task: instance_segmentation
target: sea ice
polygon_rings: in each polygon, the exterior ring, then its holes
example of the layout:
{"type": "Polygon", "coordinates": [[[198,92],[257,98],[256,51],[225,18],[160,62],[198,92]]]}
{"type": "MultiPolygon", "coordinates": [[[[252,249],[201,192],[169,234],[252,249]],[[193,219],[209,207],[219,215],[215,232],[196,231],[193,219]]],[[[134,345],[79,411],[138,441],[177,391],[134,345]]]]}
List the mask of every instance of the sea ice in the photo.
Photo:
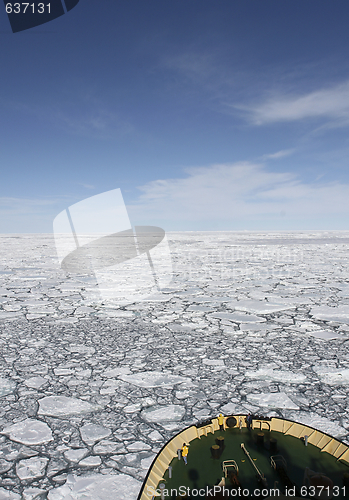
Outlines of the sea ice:
{"type": "Polygon", "coordinates": [[[16,387],[16,383],[10,379],[0,378],[0,397],[10,394],[14,391],[16,387]]]}
{"type": "Polygon", "coordinates": [[[171,387],[177,384],[188,381],[187,378],[169,373],[164,372],[152,371],[147,372],[141,372],[129,375],[120,375],[119,378],[125,382],[130,383],[139,387],[171,387]]]}
{"type": "Polygon", "coordinates": [[[26,380],[25,383],[29,388],[39,389],[49,382],[48,381],[48,380],[40,376],[36,376],[38,377],[33,377],[26,380]]]}
{"type": "Polygon", "coordinates": [[[12,468],[13,464],[13,463],[1,458],[0,459],[0,474],[2,474],[8,471],[12,468]]]}
{"type": "Polygon", "coordinates": [[[78,449],[71,449],[64,452],[64,456],[68,461],[73,462],[78,462],[82,459],[88,454],[89,450],[86,448],[80,448],[78,449]]]}
{"type": "Polygon", "coordinates": [[[21,496],[8,490],[4,488],[0,487],[0,500],[21,500],[21,496]]]}
{"type": "Polygon", "coordinates": [[[123,444],[124,443],[117,443],[113,441],[106,440],[102,440],[96,444],[93,448],[93,451],[95,454],[102,455],[113,453],[115,454],[118,453],[126,453],[127,451],[123,444]]]}
{"type": "Polygon", "coordinates": [[[349,305],[341,305],[337,307],[321,306],[316,306],[311,308],[310,314],[314,317],[321,320],[338,322],[349,323],[349,305]]]}
{"type": "Polygon", "coordinates": [[[233,301],[226,304],[230,307],[238,311],[242,311],[250,313],[259,314],[269,314],[295,308],[294,304],[280,303],[276,303],[263,301],[251,300],[243,300],[239,301],[233,301]]]}
{"type": "Polygon", "coordinates": [[[98,467],[101,463],[101,458],[98,456],[91,456],[81,460],[79,463],[80,466],[87,467],[98,467]]]}
{"type": "Polygon", "coordinates": [[[152,441],[160,441],[164,438],[163,437],[157,430],[153,430],[148,436],[152,441]]]}
{"type": "Polygon", "coordinates": [[[68,345],[67,350],[72,353],[84,354],[88,356],[90,356],[95,353],[95,349],[93,346],[79,345],[73,345],[73,344],[69,346],[68,345]]]}
{"type": "Polygon", "coordinates": [[[149,470],[150,467],[153,461],[154,461],[155,455],[152,455],[148,457],[141,460],[141,468],[145,470],[149,470]]]}
{"type": "Polygon", "coordinates": [[[224,320],[228,320],[232,322],[241,323],[261,323],[266,321],[266,319],[262,317],[242,312],[231,312],[233,313],[225,312],[217,312],[219,313],[214,313],[209,315],[210,318],[216,318],[224,320]]]}
{"type": "Polygon", "coordinates": [[[16,472],[18,477],[22,480],[32,480],[43,477],[45,475],[45,471],[48,461],[48,459],[44,457],[37,457],[21,460],[16,466],[16,472]]]}
{"type": "Polygon", "coordinates": [[[223,359],[210,359],[204,358],[202,361],[204,365],[210,366],[217,367],[221,368],[225,366],[224,361],[223,359]]]}
{"type": "Polygon", "coordinates": [[[281,382],[286,383],[301,383],[305,381],[307,377],[301,373],[294,373],[290,371],[275,370],[271,368],[262,368],[256,371],[246,371],[245,376],[253,379],[264,380],[269,380],[281,382]]]}
{"type": "Polygon", "coordinates": [[[340,425],[336,422],[332,421],[313,412],[291,412],[288,417],[289,418],[297,422],[303,423],[304,425],[308,425],[318,430],[320,430],[332,436],[339,438],[347,434],[347,431],[340,425]]]}
{"type": "Polygon", "coordinates": [[[10,426],[3,429],[0,434],[3,434],[7,436],[13,441],[29,446],[45,444],[53,440],[52,434],[51,430],[47,424],[38,420],[32,419],[27,419],[10,426]]]}
{"type": "Polygon", "coordinates": [[[58,417],[96,411],[98,407],[80,399],[63,396],[49,396],[43,398],[39,400],[39,407],[38,414],[41,415],[55,416],[58,417]]]}
{"type": "Polygon", "coordinates": [[[109,369],[103,372],[102,376],[109,378],[118,377],[119,375],[123,375],[131,373],[130,367],[128,366],[121,366],[115,368],[109,369]]]}
{"type": "Polygon", "coordinates": [[[344,339],[345,337],[332,331],[328,330],[310,330],[312,331],[307,331],[307,334],[320,339],[330,340],[335,339],[344,339]]]}
{"type": "Polygon", "coordinates": [[[152,407],[142,410],[141,414],[144,419],[149,422],[162,423],[177,421],[181,420],[185,413],[185,409],[183,406],[175,405],[168,405],[164,406],[152,407]]]}
{"type": "Polygon", "coordinates": [[[349,369],[342,368],[336,369],[338,368],[332,368],[325,366],[316,366],[312,368],[318,375],[323,382],[330,385],[347,385],[349,382],[349,369]]]}
{"type": "Polygon", "coordinates": [[[288,409],[300,409],[286,394],[282,392],[276,393],[268,393],[250,394],[246,396],[249,401],[261,407],[271,408],[288,409]]]}
{"type": "Polygon", "coordinates": [[[144,441],[137,441],[128,445],[127,446],[128,451],[133,451],[131,452],[140,451],[150,450],[151,448],[148,444],[143,442],[144,441]]]}
{"type": "Polygon", "coordinates": [[[82,440],[88,445],[91,446],[102,439],[103,439],[111,435],[111,430],[98,425],[92,424],[87,424],[80,428],[80,432],[82,440]]]}
{"type": "Polygon", "coordinates": [[[23,500],[38,500],[44,498],[44,494],[47,492],[45,490],[38,488],[27,488],[23,490],[23,500]]]}
{"type": "Polygon", "coordinates": [[[68,475],[65,485],[59,487],[51,490],[48,494],[48,500],[110,500],[116,498],[119,500],[136,500],[140,490],[141,483],[128,475],[124,474],[114,475],[101,475],[83,476],[78,476],[68,475]]]}

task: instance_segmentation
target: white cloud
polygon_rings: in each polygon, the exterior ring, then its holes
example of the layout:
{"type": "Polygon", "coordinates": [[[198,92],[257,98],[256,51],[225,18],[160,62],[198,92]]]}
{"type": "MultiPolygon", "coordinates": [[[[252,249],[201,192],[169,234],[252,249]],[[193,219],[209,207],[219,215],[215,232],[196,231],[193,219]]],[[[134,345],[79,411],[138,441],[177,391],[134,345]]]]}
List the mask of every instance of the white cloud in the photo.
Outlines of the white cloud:
{"type": "Polygon", "coordinates": [[[335,182],[329,184],[311,183],[304,183],[294,174],[268,171],[264,165],[245,162],[231,164],[220,164],[207,167],[191,168],[186,170],[187,177],[154,181],[138,188],[142,193],[136,203],[127,206],[132,220],[137,219],[163,221],[167,223],[184,223],[188,221],[204,224],[208,227],[213,220],[225,223],[228,229],[234,228],[234,224],[244,221],[259,220],[262,226],[264,221],[274,219],[282,214],[297,219],[303,224],[306,219],[312,220],[331,217],[335,219],[337,214],[347,218],[349,210],[349,185],[335,182]]]}
{"type": "Polygon", "coordinates": [[[295,150],[293,149],[288,149],[286,150],[281,150],[275,153],[270,154],[266,154],[261,157],[262,160],[266,160],[271,159],[271,160],[278,159],[288,156],[294,153],[295,150]]]}
{"type": "Polygon", "coordinates": [[[271,123],[294,121],[313,118],[322,118],[336,122],[337,125],[347,125],[349,122],[349,82],[344,83],[330,88],[314,91],[303,95],[275,96],[257,105],[233,105],[234,108],[243,111],[251,122],[256,125],[261,125],[271,123]]]}
{"type": "Polygon", "coordinates": [[[42,199],[31,199],[11,197],[0,197],[0,214],[21,213],[34,213],[37,211],[42,209],[42,207],[52,206],[58,203],[61,199],[59,200],[54,198],[42,199]]]}

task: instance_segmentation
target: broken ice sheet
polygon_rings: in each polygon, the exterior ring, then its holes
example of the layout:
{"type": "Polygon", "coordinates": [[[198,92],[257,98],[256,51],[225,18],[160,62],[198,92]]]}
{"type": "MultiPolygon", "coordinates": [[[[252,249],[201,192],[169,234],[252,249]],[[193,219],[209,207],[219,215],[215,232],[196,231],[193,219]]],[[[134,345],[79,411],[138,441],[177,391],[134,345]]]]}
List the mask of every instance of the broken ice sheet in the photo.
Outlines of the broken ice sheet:
{"type": "Polygon", "coordinates": [[[98,410],[98,406],[89,403],[80,399],[70,397],[62,396],[49,396],[43,398],[39,400],[39,409],[38,414],[41,415],[56,416],[56,417],[92,412],[98,410]]]}
{"type": "Polygon", "coordinates": [[[23,491],[23,500],[37,500],[41,499],[46,492],[44,489],[36,488],[25,488],[23,491]]]}
{"type": "Polygon", "coordinates": [[[125,500],[136,499],[140,490],[141,483],[128,475],[123,474],[115,475],[103,475],[82,476],[78,476],[68,475],[65,485],[59,487],[51,490],[48,494],[48,500],[110,500],[116,497],[116,491],[118,500],[125,500]]]}
{"type": "Polygon", "coordinates": [[[321,306],[316,306],[311,308],[310,314],[314,317],[321,320],[348,323],[349,325],[349,305],[341,305],[337,307],[321,306]]]}
{"type": "Polygon", "coordinates": [[[142,410],[141,415],[145,420],[149,422],[162,423],[172,422],[181,420],[185,413],[185,409],[183,406],[175,405],[168,405],[164,406],[152,407],[142,410]]]}
{"type": "Polygon", "coordinates": [[[45,444],[53,440],[52,432],[48,425],[44,422],[38,420],[32,419],[27,419],[10,426],[4,428],[0,434],[3,434],[7,436],[13,441],[29,446],[45,444]]]}
{"type": "Polygon", "coordinates": [[[258,316],[251,314],[246,313],[241,311],[242,312],[221,312],[215,313],[208,315],[210,318],[215,318],[224,320],[228,320],[232,322],[241,323],[261,323],[266,321],[266,319],[260,316],[258,316]]]}
{"type": "Polygon", "coordinates": [[[256,371],[246,371],[245,376],[253,379],[264,380],[268,380],[286,383],[301,383],[305,381],[307,377],[301,373],[294,373],[290,371],[276,370],[272,368],[261,368],[256,371]]]}
{"type": "Polygon", "coordinates": [[[89,452],[90,451],[86,448],[81,448],[77,449],[71,449],[64,452],[64,456],[68,461],[73,462],[78,462],[86,456],[89,452]]]}
{"type": "Polygon", "coordinates": [[[313,369],[318,375],[323,382],[330,385],[349,385],[349,369],[345,368],[334,368],[326,366],[318,365],[320,366],[314,366],[313,369]]]}
{"type": "Polygon", "coordinates": [[[287,417],[295,421],[312,427],[323,432],[339,439],[348,433],[338,422],[332,421],[325,417],[319,415],[313,412],[307,412],[302,411],[298,412],[290,412],[287,417]]]}
{"type": "Polygon", "coordinates": [[[43,477],[45,474],[45,470],[48,462],[48,458],[42,457],[34,457],[27,459],[21,460],[16,466],[16,472],[18,477],[22,480],[32,480],[43,477]]]}
{"type": "Polygon", "coordinates": [[[238,311],[244,311],[249,313],[258,314],[269,314],[295,308],[295,307],[291,302],[291,304],[286,301],[283,304],[281,301],[278,303],[266,301],[248,300],[243,300],[239,301],[233,301],[226,304],[231,308],[233,308],[238,311]]]}
{"type": "Polygon", "coordinates": [[[189,381],[189,379],[187,378],[169,373],[154,371],[150,371],[148,372],[141,372],[133,374],[127,375],[120,375],[119,378],[124,381],[140,387],[171,387],[174,385],[189,381]]]}
{"type": "Polygon", "coordinates": [[[21,500],[21,496],[18,494],[12,492],[4,488],[0,487],[0,500],[21,500]]]}
{"type": "Polygon", "coordinates": [[[16,383],[13,381],[9,379],[4,378],[0,378],[0,397],[13,393],[16,388],[16,383]]]}
{"type": "MultiPolygon", "coordinates": [[[[141,441],[159,447],[192,422],[195,416],[253,412],[271,415],[273,409],[247,397],[252,391],[275,394],[280,383],[293,403],[302,407],[318,408],[319,414],[330,395],[333,404],[326,406],[329,416],[323,430],[334,434],[347,410],[346,384],[337,371],[349,368],[348,325],[344,322],[327,325],[348,301],[348,285],[344,283],[343,262],[347,254],[331,247],[305,246],[304,261],[292,263],[285,277],[258,274],[262,264],[246,259],[243,265],[257,272],[228,280],[221,276],[215,260],[209,259],[196,266],[190,279],[178,273],[173,289],[166,291],[166,301],[134,304],[132,310],[141,312],[140,316],[118,308],[113,318],[113,305],[81,302],[82,287],[68,279],[56,279],[51,263],[54,247],[48,256],[45,246],[39,248],[40,264],[45,271],[46,282],[12,281],[13,288],[0,290],[2,314],[10,315],[0,337],[1,348],[8,366],[1,377],[15,381],[20,388],[19,401],[10,393],[2,399],[2,429],[21,418],[18,410],[37,400],[36,389],[44,392],[40,398],[62,396],[98,406],[97,411],[91,414],[69,411],[65,416],[65,403],[55,402],[63,408],[56,417],[43,417],[51,427],[55,440],[40,444],[40,454],[5,438],[0,447],[0,456],[6,469],[12,462],[12,482],[6,485],[17,500],[20,482],[14,473],[14,463],[38,455],[51,456],[45,476],[31,485],[51,495],[59,492],[59,500],[89,499],[90,487],[83,492],[69,484],[65,473],[47,479],[62,461],[68,473],[86,478],[88,468],[100,462],[98,458],[81,466],[78,462],[91,455],[102,459],[101,472],[108,474],[107,466],[135,477],[144,477],[154,449],[130,452],[127,448],[141,441]],[[81,440],[80,429],[92,422],[108,429],[118,428],[118,432],[95,443],[92,449],[81,440]],[[151,380],[155,370],[164,375],[195,379],[195,390],[184,382],[161,385],[160,381],[151,380]],[[32,313],[40,311],[45,319],[31,320],[41,314],[28,315],[28,321],[21,318],[27,309],[26,300],[32,313]],[[299,395],[286,389],[291,384],[305,384],[299,395]],[[148,422],[142,409],[151,406],[149,416],[155,422],[148,422]],[[132,466],[120,457],[125,454],[133,455],[132,466]],[[180,413],[168,411],[170,405],[183,407],[180,413]],[[203,364],[205,358],[223,369],[216,373],[215,365],[203,364]],[[59,316],[47,315],[48,307],[58,311],[59,316]],[[327,311],[331,318],[323,319],[316,316],[327,311]],[[327,359],[334,361],[328,376],[327,359]],[[311,366],[327,368],[317,374],[311,366]],[[121,379],[122,375],[132,375],[128,382],[121,379]],[[71,370],[75,375],[65,375],[61,370],[71,370]],[[168,412],[164,419],[156,410],[168,412]],[[321,333],[332,330],[329,338],[321,333]],[[221,354],[229,348],[227,359],[221,354]],[[142,378],[142,373],[151,373],[149,377],[142,378]],[[109,460],[111,453],[119,460],[109,460]],[[17,300],[24,304],[18,309],[17,300]],[[335,332],[340,336],[332,341],[335,332]],[[91,307],[97,315],[91,316],[91,307]],[[5,311],[3,304],[11,308],[5,311]]],[[[187,272],[190,262],[182,252],[188,240],[196,256],[201,244],[220,253],[216,235],[176,233],[172,240],[183,270],[187,272]]],[[[4,253],[7,260],[17,251],[18,261],[25,259],[29,262],[17,266],[33,267],[33,262],[38,255],[37,237],[25,239],[25,257],[23,250],[23,238],[17,241],[1,236],[1,242],[11,245],[4,253]]],[[[299,421],[300,411],[277,407],[277,415],[299,421]]],[[[237,235],[225,233],[224,239],[233,245],[237,235]]],[[[107,499],[122,497],[117,490],[105,494],[107,499]]],[[[340,433],[347,439],[349,426],[340,433]]],[[[133,498],[137,498],[140,487],[139,483],[133,498]]],[[[97,500],[96,489],[90,498],[97,500]]],[[[265,234],[252,239],[266,238],[265,234]]],[[[315,418],[313,425],[321,424],[315,418]]]]}
{"type": "Polygon", "coordinates": [[[29,388],[39,389],[49,382],[48,381],[48,380],[40,376],[36,377],[33,377],[26,380],[25,383],[29,388]]]}
{"type": "Polygon", "coordinates": [[[248,394],[246,397],[248,401],[261,407],[280,409],[300,409],[286,394],[282,392],[277,393],[270,393],[248,394]]]}
{"type": "Polygon", "coordinates": [[[94,444],[102,439],[107,437],[111,435],[111,430],[98,425],[92,424],[87,424],[80,428],[80,432],[82,440],[88,445],[90,446],[94,444]]]}
{"type": "Polygon", "coordinates": [[[327,340],[340,339],[345,339],[346,337],[329,330],[314,330],[310,331],[307,331],[307,334],[312,336],[316,338],[327,340]]]}

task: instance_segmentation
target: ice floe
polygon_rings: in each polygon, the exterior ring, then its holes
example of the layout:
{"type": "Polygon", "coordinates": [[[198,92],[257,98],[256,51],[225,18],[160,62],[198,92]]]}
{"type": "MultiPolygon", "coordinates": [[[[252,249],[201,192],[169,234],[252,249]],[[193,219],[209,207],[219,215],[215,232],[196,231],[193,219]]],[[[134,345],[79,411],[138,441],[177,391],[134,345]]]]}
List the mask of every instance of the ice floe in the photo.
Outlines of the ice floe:
{"type": "Polygon", "coordinates": [[[264,301],[250,300],[243,300],[239,301],[233,301],[228,303],[229,307],[234,309],[237,311],[243,311],[254,314],[261,314],[265,315],[273,313],[296,308],[293,304],[287,303],[289,301],[285,301],[285,303],[272,303],[264,301]]]}
{"type": "Polygon", "coordinates": [[[25,384],[30,388],[39,389],[48,383],[48,380],[40,376],[36,376],[38,377],[32,377],[26,380],[25,379],[25,384]]]}
{"type": "Polygon", "coordinates": [[[318,375],[323,382],[330,385],[345,385],[349,384],[349,368],[333,368],[325,366],[316,366],[312,368],[318,375]]]}
{"type": "Polygon", "coordinates": [[[53,440],[52,432],[50,428],[46,423],[39,420],[31,419],[27,419],[25,420],[4,428],[0,433],[9,437],[13,441],[29,446],[45,444],[53,440]]]}
{"type": "Polygon", "coordinates": [[[301,373],[294,373],[290,371],[276,370],[272,368],[262,368],[255,371],[246,371],[245,375],[251,379],[262,380],[267,380],[280,382],[287,383],[301,383],[305,381],[307,377],[301,373]]]}
{"type": "Polygon", "coordinates": [[[39,400],[39,407],[38,414],[40,415],[57,416],[55,417],[65,416],[96,411],[98,407],[80,399],[70,397],[62,396],[49,396],[43,398],[39,400]]]}
{"type": "Polygon", "coordinates": [[[327,340],[340,339],[344,339],[345,337],[344,336],[329,330],[309,330],[311,331],[307,331],[307,334],[312,336],[316,338],[327,340]]]}
{"type": "Polygon", "coordinates": [[[318,319],[328,321],[341,322],[349,324],[349,305],[342,305],[337,307],[321,306],[316,306],[311,308],[310,314],[314,317],[318,319]]]}
{"type": "Polygon", "coordinates": [[[111,430],[95,424],[87,424],[80,428],[80,432],[82,440],[88,445],[92,445],[101,440],[111,435],[111,430]]]}
{"type": "Polygon", "coordinates": [[[245,313],[241,311],[242,312],[231,312],[233,313],[226,312],[222,312],[214,313],[209,315],[210,318],[215,318],[223,320],[228,320],[232,322],[239,323],[261,323],[266,321],[266,319],[260,316],[258,316],[251,314],[245,313]]]}
{"type": "Polygon", "coordinates": [[[125,382],[135,385],[139,387],[168,387],[188,381],[190,379],[169,373],[154,371],[150,371],[148,372],[139,372],[134,374],[128,375],[120,375],[119,378],[125,382]]]}
{"type": "Polygon", "coordinates": [[[269,393],[249,394],[246,396],[248,401],[257,405],[258,406],[267,408],[294,409],[300,409],[285,393],[279,392],[277,393],[269,393]]]}
{"type": "Polygon", "coordinates": [[[35,457],[26,459],[19,461],[16,467],[16,472],[18,477],[22,480],[32,480],[43,477],[45,474],[45,470],[48,462],[48,458],[44,457],[35,457]]]}
{"type": "Polygon", "coordinates": [[[147,408],[142,410],[141,414],[144,419],[149,422],[162,423],[177,421],[181,420],[185,413],[185,409],[183,406],[175,405],[165,405],[167,406],[153,407],[147,408]]]}
{"type": "Polygon", "coordinates": [[[117,500],[136,500],[140,489],[141,483],[128,475],[124,474],[118,475],[101,475],[83,476],[77,477],[69,474],[65,485],[51,490],[48,494],[48,500],[110,500],[115,497],[117,492],[117,500]]]}
{"type": "Polygon", "coordinates": [[[0,487],[0,500],[21,500],[21,496],[19,494],[15,493],[12,492],[4,488],[0,487]]]}
{"type": "Polygon", "coordinates": [[[10,379],[0,378],[0,397],[13,393],[16,388],[16,383],[10,379]]]}

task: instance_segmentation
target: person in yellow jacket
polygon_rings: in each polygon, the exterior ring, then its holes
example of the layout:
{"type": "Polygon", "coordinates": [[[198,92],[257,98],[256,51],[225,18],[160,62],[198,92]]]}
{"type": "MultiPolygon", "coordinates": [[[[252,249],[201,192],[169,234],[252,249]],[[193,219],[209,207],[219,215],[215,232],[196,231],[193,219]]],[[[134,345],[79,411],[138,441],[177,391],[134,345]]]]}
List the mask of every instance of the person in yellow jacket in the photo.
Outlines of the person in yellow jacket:
{"type": "Polygon", "coordinates": [[[224,427],[224,418],[222,414],[219,414],[218,419],[218,423],[221,431],[224,430],[225,430],[224,427]]]}
{"type": "Polygon", "coordinates": [[[189,449],[187,445],[185,444],[187,443],[183,443],[183,447],[181,449],[182,456],[184,461],[185,465],[187,465],[187,458],[189,449]]]}

